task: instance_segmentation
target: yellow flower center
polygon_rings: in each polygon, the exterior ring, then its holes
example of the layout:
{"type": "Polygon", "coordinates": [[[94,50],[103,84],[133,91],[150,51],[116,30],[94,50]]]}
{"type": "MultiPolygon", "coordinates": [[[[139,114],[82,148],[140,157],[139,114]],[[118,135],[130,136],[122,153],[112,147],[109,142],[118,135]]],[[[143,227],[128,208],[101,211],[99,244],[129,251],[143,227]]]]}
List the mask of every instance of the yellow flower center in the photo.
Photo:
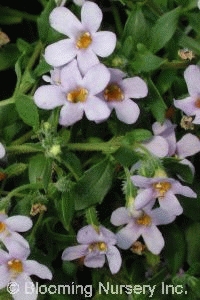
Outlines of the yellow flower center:
{"type": "Polygon", "coordinates": [[[21,261],[17,259],[14,259],[10,260],[7,262],[8,268],[13,273],[16,275],[19,273],[22,273],[23,271],[23,265],[21,261]]]}
{"type": "Polygon", "coordinates": [[[109,102],[112,101],[122,101],[124,99],[124,95],[121,89],[118,84],[114,83],[110,84],[109,84],[104,91],[104,96],[105,100],[109,102]]]}
{"type": "Polygon", "coordinates": [[[66,97],[68,101],[73,103],[84,102],[87,100],[88,90],[84,88],[78,88],[75,90],[73,90],[69,92],[66,96],[66,97]]]}
{"type": "Polygon", "coordinates": [[[168,182],[163,181],[165,182],[161,182],[155,183],[153,185],[154,189],[158,192],[158,197],[164,197],[167,191],[171,188],[171,184],[168,182]]]}
{"type": "Polygon", "coordinates": [[[195,102],[195,107],[200,108],[200,98],[197,98],[195,102]]]}
{"type": "Polygon", "coordinates": [[[88,248],[91,252],[96,250],[100,251],[104,251],[103,252],[107,250],[107,246],[105,242],[98,242],[90,244],[88,248]]]}
{"type": "Polygon", "coordinates": [[[0,233],[6,230],[6,225],[2,222],[0,222],[0,233]]]}
{"type": "Polygon", "coordinates": [[[138,225],[149,226],[151,225],[151,217],[148,215],[144,213],[142,216],[136,219],[136,222],[138,225]]]}
{"type": "Polygon", "coordinates": [[[80,35],[76,42],[76,47],[79,49],[87,49],[92,42],[92,38],[89,32],[84,32],[84,33],[80,35]]]}

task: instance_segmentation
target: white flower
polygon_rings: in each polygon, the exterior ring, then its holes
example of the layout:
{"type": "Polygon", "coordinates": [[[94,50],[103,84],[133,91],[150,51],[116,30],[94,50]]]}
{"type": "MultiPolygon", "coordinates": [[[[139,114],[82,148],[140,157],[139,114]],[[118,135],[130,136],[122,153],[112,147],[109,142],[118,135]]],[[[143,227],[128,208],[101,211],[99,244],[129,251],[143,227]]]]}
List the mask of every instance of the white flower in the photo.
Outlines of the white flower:
{"type": "Polygon", "coordinates": [[[2,143],[0,143],[0,159],[4,157],[6,152],[4,147],[2,143]]]}
{"type": "Polygon", "coordinates": [[[14,300],[23,300],[21,299],[30,300],[37,300],[37,295],[35,287],[29,275],[35,275],[43,279],[47,279],[51,280],[52,274],[50,270],[45,266],[41,264],[34,260],[26,260],[30,253],[30,249],[22,247],[17,243],[11,243],[8,248],[8,252],[4,251],[5,250],[0,249],[0,289],[14,285],[14,286],[18,287],[18,291],[12,295],[14,300]],[[31,287],[31,293],[26,293],[26,286],[31,287]]]}
{"type": "Polygon", "coordinates": [[[79,20],[70,10],[64,7],[58,7],[53,10],[50,15],[50,24],[54,29],[68,37],[68,38],[56,42],[46,47],[44,56],[47,63],[55,67],[59,67],[66,64],[76,57],[77,57],[79,67],[82,73],[84,73],[92,66],[100,62],[97,56],[104,57],[109,56],[114,50],[116,43],[116,36],[113,32],[105,31],[101,31],[97,32],[100,26],[103,17],[102,12],[98,5],[87,0],[81,8],[81,23],[79,20]]]}
{"type": "Polygon", "coordinates": [[[17,215],[9,217],[5,214],[0,214],[0,241],[2,241],[6,246],[14,241],[19,243],[25,247],[29,248],[28,242],[17,232],[24,232],[29,230],[32,226],[32,222],[30,218],[25,216],[19,215],[17,215]]]}

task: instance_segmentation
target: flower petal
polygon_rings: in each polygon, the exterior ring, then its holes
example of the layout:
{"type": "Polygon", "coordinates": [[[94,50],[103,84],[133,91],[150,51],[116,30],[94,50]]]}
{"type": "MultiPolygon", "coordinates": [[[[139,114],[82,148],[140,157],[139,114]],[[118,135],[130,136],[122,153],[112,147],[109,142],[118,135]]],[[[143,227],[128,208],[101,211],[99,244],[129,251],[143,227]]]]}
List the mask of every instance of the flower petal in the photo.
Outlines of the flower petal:
{"type": "Polygon", "coordinates": [[[150,201],[154,203],[155,202],[154,193],[153,189],[149,188],[143,190],[140,190],[135,199],[134,206],[135,204],[135,209],[139,210],[143,208],[148,204],[149,204],[150,201]]]}
{"type": "Polygon", "coordinates": [[[164,240],[162,235],[158,228],[156,226],[152,225],[153,226],[148,227],[147,226],[142,234],[142,236],[146,245],[151,252],[156,255],[159,254],[164,246],[164,240]]]}
{"type": "Polygon", "coordinates": [[[66,102],[66,103],[61,109],[60,114],[59,123],[64,126],[70,126],[77,122],[78,121],[82,119],[83,115],[83,106],[78,103],[72,103],[66,102]]]}
{"type": "Polygon", "coordinates": [[[95,252],[93,252],[89,253],[85,258],[84,261],[84,265],[91,268],[99,268],[103,267],[103,266],[105,262],[105,255],[99,254],[95,252]]]}
{"type": "Polygon", "coordinates": [[[120,102],[114,102],[112,103],[112,107],[114,107],[116,112],[117,118],[121,121],[127,124],[132,124],[136,122],[139,116],[140,112],[140,110],[138,106],[135,102],[130,99],[126,99],[120,102]]]}
{"type": "Polygon", "coordinates": [[[110,79],[110,73],[109,71],[103,64],[99,63],[94,66],[90,68],[83,78],[83,83],[84,87],[88,89],[90,93],[90,95],[95,95],[101,92],[107,85],[110,79]]]}
{"type": "Polygon", "coordinates": [[[82,77],[78,67],[77,61],[78,60],[74,59],[72,61],[62,68],[60,76],[61,78],[61,84],[67,92],[68,91],[77,89],[77,87],[82,86],[82,77]]]}
{"type": "Polygon", "coordinates": [[[189,197],[196,198],[197,196],[197,195],[190,187],[182,185],[180,182],[176,181],[175,181],[172,186],[172,190],[174,194],[180,194],[184,196],[189,197]]]}
{"type": "Polygon", "coordinates": [[[152,210],[151,211],[150,215],[153,221],[153,224],[157,226],[157,225],[161,225],[168,224],[174,221],[176,217],[175,215],[170,214],[165,210],[161,209],[163,208],[157,207],[159,208],[156,208],[152,210]]]}
{"type": "Polygon", "coordinates": [[[83,5],[81,11],[81,22],[85,30],[90,31],[88,32],[92,33],[96,32],[99,28],[102,21],[103,15],[101,10],[98,5],[92,2],[88,1],[86,1],[83,5]]]}
{"type": "Polygon", "coordinates": [[[199,138],[198,138],[194,135],[190,133],[186,134],[177,142],[176,154],[181,158],[183,158],[194,155],[200,151],[200,142],[199,138]]]}
{"type": "Polygon", "coordinates": [[[108,118],[111,112],[106,103],[100,99],[95,96],[91,96],[90,98],[89,96],[84,106],[84,108],[85,114],[88,119],[88,120],[95,121],[99,121],[104,120],[108,118]]]}
{"type": "Polygon", "coordinates": [[[0,143],[0,159],[1,159],[5,156],[6,152],[4,147],[2,143],[0,143]]]}
{"type": "Polygon", "coordinates": [[[125,250],[131,247],[132,244],[137,240],[141,233],[142,228],[140,227],[142,226],[136,226],[135,224],[131,223],[129,224],[120,230],[119,231],[116,235],[117,237],[117,246],[120,248],[125,250]]]}
{"type": "Polygon", "coordinates": [[[166,210],[169,214],[177,216],[183,213],[183,209],[179,202],[177,198],[172,192],[168,191],[165,195],[164,199],[160,198],[159,201],[160,207],[164,210],[166,210]]]}
{"type": "Polygon", "coordinates": [[[187,97],[181,100],[174,100],[174,105],[177,109],[178,108],[183,111],[186,115],[190,116],[194,115],[197,109],[194,104],[196,99],[195,97],[187,97]]]}
{"type": "Polygon", "coordinates": [[[47,279],[51,280],[52,278],[52,274],[50,270],[44,265],[34,260],[28,260],[23,263],[25,273],[27,273],[29,275],[34,275],[38,276],[38,277],[43,279],[47,279]]]}
{"type": "Polygon", "coordinates": [[[111,246],[108,248],[108,252],[107,250],[106,255],[108,262],[109,267],[112,274],[116,274],[119,270],[121,266],[122,262],[122,259],[119,251],[115,246],[111,246]]]}
{"type": "Polygon", "coordinates": [[[142,176],[138,175],[134,175],[132,176],[131,177],[132,182],[133,180],[133,184],[139,187],[143,188],[147,188],[147,187],[151,186],[152,181],[151,178],[149,178],[142,176]]]}
{"type": "Polygon", "coordinates": [[[45,85],[40,87],[36,90],[36,91],[34,95],[34,101],[39,108],[50,110],[55,108],[64,104],[66,100],[65,101],[65,96],[60,87],[59,86],[51,85],[45,85]]]}
{"type": "Polygon", "coordinates": [[[161,158],[167,156],[168,154],[169,146],[167,141],[161,136],[154,136],[149,140],[145,142],[143,142],[143,145],[154,155],[161,158]]]}
{"type": "Polygon", "coordinates": [[[72,60],[77,55],[78,49],[77,50],[73,41],[69,39],[64,39],[47,46],[45,50],[44,57],[47,63],[55,67],[59,67],[66,64],[72,60]]]}
{"type": "Polygon", "coordinates": [[[106,57],[110,55],[114,50],[116,45],[116,36],[113,32],[105,31],[101,31],[96,33],[95,33],[93,37],[93,41],[91,45],[91,47],[96,54],[101,57],[106,57]]]}
{"type": "Polygon", "coordinates": [[[81,23],[73,13],[68,9],[64,7],[58,7],[54,9],[53,10],[50,15],[50,24],[55,30],[68,36],[72,38],[78,37],[77,36],[79,32],[80,34],[83,30],[83,27],[81,23]]]}
{"type": "Polygon", "coordinates": [[[85,226],[78,231],[77,237],[77,241],[82,244],[90,244],[95,242],[99,240],[99,234],[92,225],[88,225],[86,226],[85,226]]]}
{"type": "Polygon", "coordinates": [[[8,271],[7,265],[1,265],[0,268],[0,289],[5,288],[7,285],[8,284],[10,275],[8,271]]]}
{"type": "Polygon", "coordinates": [[[79,245],[75,246],[69,247],[64,250],[62,255],[62,259],[65,260],[69,261],[77,259],[85,256],[88,252],[88,245],[79,245]]]}
{"type": "Polygon", "coordinates": [[[131,217],[128,212],[127,208],[125,207],[120,207],[118,208],[112,212],[110,221],[113,225],[118,226],[126,224],[130,222],[132,218],[131,217]]]}
{"type": "Polygon", "coordinates": [[[184,73],[184,77],[187,84],[188,89],[189,93],[191,96],[200,94],[200,68],[196,65],[189,65],[191,66],[187,67],[184,73]]]}
{"type": "Polygon", "coordinates": [[[25,273],[21,273],[21,274],[17,276],[17,278],[13,281],[16,287],[16,283],[17,283],[19,287],[19,291],[13,295],[13,299],[16,300],[20,300],[24,299],[29,300],[35,300],[38,298],[38,294],[36,292],[36,288],[30,277],[26,274],[25,273]]]}
{"type": "Polygon", "coordinates": [[[5,222],[5,223],[11,231],[23,232],[27,231],[31,228],[33,224],[32,220],[29,217],[18,215],[14,216],[12,216],[8,218],[5,222]]]}
{"type": "Polygon", "coordinates": [[[130,78],[123,79],[122,85],[124,92],[128,98],[142,98],[147,96],[148,92],[148,88],[146,83],[144,80],[137,76],[130,78]]]}
{"type": "Polygon", "coordinates": [[[90,68],[99,63],[99,59],[98,58],[91,48],[91,47],[86,48],[88,49],[83,50],[79,50],[77,54],[77,58],[78,64],[80,70],[83,75],[86,74],[86,73],[90,68]]]}
{"type": "MultiPolygon", "coordinates": [[[[116,238],[115,234],[103,226],[99,226],[99,232],[103,235],[104,239],[104,240],[107,244],[112,245],[116,244],[116,238]]],[[[101,239],[100,237],[99,239],[101,239]]]]}

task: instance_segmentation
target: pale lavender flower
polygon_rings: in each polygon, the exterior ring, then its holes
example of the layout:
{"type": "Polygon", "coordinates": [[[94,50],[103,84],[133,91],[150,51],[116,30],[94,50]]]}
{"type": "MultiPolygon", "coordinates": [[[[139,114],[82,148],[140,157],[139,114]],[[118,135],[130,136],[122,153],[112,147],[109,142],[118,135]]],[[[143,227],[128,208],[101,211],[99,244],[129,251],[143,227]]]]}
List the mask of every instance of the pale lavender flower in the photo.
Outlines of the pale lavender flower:
{"type": "Polygon", "coordinates": [[[25,232],[29,230],[32,226],[32,220],[28,217],[20,215],[17,215],[9,217],[5,214],[1,213],[0,216],[0,241],[6,245],[7,246],[10,242],[14,241],[19,243],[25,247],[29,247],[28,242],[17,232],[25,232]]]}
{"type": "Polygon", "coordinates": [[[141,211],[137,211],[141,214],[132,214],[128,208],[124,207],[120,207],[114,211],[111,216],[111,223],[116,226],[127,225],[121,229],[116,233],[117,241],[117,246],[123,249],[127,249],[131,247],[134,242],[135,242],[141,235],[143,239],[149,251],[150,251],[154,254],[159,254],[164,246],[164,240],[162,235],[157,226],[158,225],[168,224],[174,221],[175,216],[170,215],[165,211],[160,208],[151,209],[149,208],[145,208],[141,211]]]}
{"type": "MultiPolygon", "coordinates": [[[[171,157],[169,156],[174,156],[180,159],[180,163],[184,164],[189,166],[193,174],[194,174],[194,168],[193,164],[185,157],[193,156],[200,151],[200,141],[198,137],[190,133],[186,134],[178,141],[176,140],[176,136],[175,131],[176,125],[173,125],[171,121],[166,119],[164,123],[160,124],[159,122],[155,122],[152,126],[153,131],[155,136],[152,140],[152,145],[153,145],[151,149],[152,152],[157,151],[158,145],[155,139],[158,136],[163,138],[167,141],[168,145],[168,152],[166,156],[171,157]]],[[[148,149],[148,144],[147,147],[148,149]]]]}
{"type": "Polygon", "coordinates": [[[30,277],[30,275],[35,275],[43,279],[47,279],[51,280],[52,274],[50,270],[45,266],[41,264],[34,260],[26,260],[30,253],[30,249],[28,248],[21,247],[20,244],[13,243],[8,246],[8,252],[4,251],[5,250],[0,249],[0,289],[7,287],[9,287],[10,292],[12,293],[12,284],[14,287],[18,287],[18,291],[14,290],[12,295],[14,300],[20,300],[24,299],[29,300],[36,300],[38,295],[35,286],[30,277]],[[29,293],[26,292],[27,286],[29,290],[29,293]]]}
{"type": "Polygon", "coordinates": [[[147,86],[144,80],[137,76],[129,78],[123,78],[127,75],[119,69],[109,68],[110,74],[111,74],[110,81],[105,89],[101,94],[101,98],[107,103],[111,110],[114,109],[119,120],[127,124],[132,124],[136,122],[139,116],[140,110],[138,106],[131,98],[137,99],[142,98],[147,96],[148,90],[147,86]]]}
{"type": "Polygon", "coordinates": [[[99,226],[96,230],[92,225],[87,225],[78,231],[77,240],[80,245],[69,247],[65,249],[62,255],[62,260],[72,260],[80,258],[84,258],[84,265],[91,268],[101,268],[105,263],[106,259],[107,259],[110,270],[113,275],[118,272],[121,266],[122,261],[121,256],[119,251],[115,245],[117,241],[115,234],[110,231],[103,226],[99,226]]]}
{"type": "Polygon", "coordinates": [[[170,214],[175,215],[179,215],[183,213],[183,209],[178,200],[175,194],[179,194],[188,197],[193,198],[197,197],[196,193],[192,191],[192,189],[187,186],[183,186],[180,182],[172,178],[164,177],[159,177],[149,178],[139,175],[135,175],[130,177],[134,185],[140,188],[136,197],[134,204],[136,209],[143,209],[146,205],[153,204],[150,206],[153,206],[157,198],[161,208],[170,214]]]}
{"type": "Polygon", "coordinates": [[[85,114],[88,120],[97,122],[108,118],[110,114],[110,110],[105,102],[96,96],[100,92],[104,89],[108,82],[110,77],[109,71],[107,69],[103,64],[98,64],[90,68],[86,74],[82,77],[77,65],[77,61],[75,59],[64,67],[63,67],[60,73],[60,84],[45,85],[38,88],[34,95],[34,100],[37,106],[43,109],[53,109],[56,107],[62,106],[60,113],[59,123],[64,126],[69,126],[82,119],[85,112],[85,114]]]}
{"type": "Polygon", "coordinates": [[[61,68],[54,68],[54,69],[50,71],[50,76],[46,75],[43,75],[42,77],[44,81],[52,84],[59,85],[61,84],[60,73],[61,75],[61,68]]]}
{"type": "Polygon", "coordinates": [[[0,159],[2,159],[4,157],[6,153],[5,148],[1,142],[0,145],[0,159]]]}
{"type": "Polygon", "coordinates": [[[189,96],[181,100],[174,100],[174,104],[176,108],[178,108],[184,112],[187,116],[194,116],[193,124],[200,124],[200,67],[197,65],[189,65],[191,66],[187,67],[184,73],[184,77],[186,82],[189,94],[189,96]]]}
{"type": "Polygon", "coordinates": [[[46,47],[44,56],[47,63],[55,67],[63,66],[76,57],[77,57],[78,62],[81,72],[85,73],[89,68],[99,62],[98,56],[103,57],[109,56],[114,50],[116,43],[116,36],[113,32],[105,31],[101,31],[97,32],[100,26],[103,17],[102,12],[98,5],[90,1],[86,1],[81,8],[81,23],[78,19],[70,10],[64,7],[58,7],[54,9],[50,15],[50,25],[59,32],[69,37],[69,38],[58,41],[46,47]]]}

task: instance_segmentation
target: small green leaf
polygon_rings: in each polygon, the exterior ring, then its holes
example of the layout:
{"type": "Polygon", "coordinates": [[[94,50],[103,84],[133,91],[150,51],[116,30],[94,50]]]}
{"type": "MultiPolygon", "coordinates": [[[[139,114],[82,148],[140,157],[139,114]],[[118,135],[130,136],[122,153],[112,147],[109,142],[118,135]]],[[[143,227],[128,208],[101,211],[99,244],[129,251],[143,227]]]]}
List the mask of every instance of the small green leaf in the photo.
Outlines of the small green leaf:
{"type": "Polygon", "coordinates": [[[148,130],[144,129],[135,129],[131,131],[126,134],[123,140],[124,143],[127,144],[131,145],[135,143],[136,142],[140,142],[150,139],[152,137],[152,133],[148,130]]]}
{"type": "Polygon", "coordinates": [[[114,167],[108,159],[104,159],[104,160],[93,166],[88,170],[84,174],[77,183],[74,187],[74,192],[75,210],[79,210],[87,208],[90,206],[101,203],[109,190],[111,188],[113,175],[114,167]]]}
{"type": "Polygon", "coordinates": [[[26,95],[17,95],[15,98],[16,108],[19,115],[24,122],[25,123],[30,126],[31,126],[35,129],[39,128],[39,115],[37,107],[34,102],[32,98],[26,95]]]}
{"type": "Polygon", "coordinates": [[[27,164],[21,163],[15,163],[11,165],[5,169],[5,173],[6,173],[8,178],[15,176],[17,176],[24,172],[26,170],[27,166],[27,164]]]}
{"type": "Polygon", "coordinates": [[[163,64],[166,62],[166,59],[161,58],[155,55],[142,44],[138,44],[137,46],[138,52],[135,54],[133,62],[131,64],[132,67],[135,71],[140,72],[149,72],[157,69],[163,64]]]}
{"type": "Polygon", "coordinates": [[[167,266],[169,267],[170,271],[174,276],[183,265],[185,260],[186,252],[186,246],[185,241],[184,234],[183,230],[179,228],[176,224],[171,224],[169,225],[164,227],[162,232],[164,236],[165,242],[165,246],[163,251],[165,258],[167,262],[167,266]]]}
{"type": "Polygon", "coordinates": [[[191,266],[195,263],[200,262],[200,250],[199,252],[200,246],[200,238],[199,240],[200,232],[200,223],[198,222],[194,223],[191,223],[186,229],[185,234],[187,245],[187,261],[190,266],[191,266]]]}
{"type": "Polygon", "coordinates": [[[51,176],[52,168],[52,164],[50,159],[46,157],[42,154],[37,154],[39,155],[34,156],[30,159],[28,171],[30,184],[31,183],[43,182],[41,183],[43,183],[45,189],[46,189],[50,180],[51,176]]]}
{"type": "Polygon", "coordinates": [[[165,116],[167,107],[157,88],[154,84],[151,79],[149,79],[148,84],[149,93],[148,94],[148,98],[147,102],[146,102],[150,109],[153,115],[157,121],[161,123],[165,120],[165,116]]]}
{"type": "Polygon", "coordinates": [[[177,25],[179,17],[181,11],[180,7],[178,7],[166,13],[159,18],[156,23],[153,27],[150,34],[151,38],[150,50],[155,53],[165,46],[167,42],[171,39],[177,28],[177,25]]]}
{"type": "Polygon", "coordinates": [[[134,151],[130,148],[132,147],[121,146],[113,155],[113,156],[117,162],[119,162],[122,166],[126,167],[130,167],[138,161],[139,157],[138,153],[134,151]]]}
{"type": "Polygon", "coordinates": [[[74,212],[74,202],[73,195],[69,192],[71,191],[66,191],[62,193],[59,208],[60,206],[59,213],[59,214],[61,217],[62,222],[65,229],[69,231],[74,212]]]}
{"type": "Polygon", "coordinates": [[[2,47],[0,49],[0,71],[5,70],[14,66],[20,54],[20,53],[15,44],[9,44],[2,47]]]}
{"type": "Polygon", "coordinates": [[[145,43],[147,40],[148,32],[148,28],[144,15],[142,11],[141,6],[137,5],[139,6],[133,6],[133,8],[129,15],[129,16],[125,25],[123,35],[123,40],[125,41],[129,35],[132,39],[132,44],[135,48],[138,43],[145,43]]]}

